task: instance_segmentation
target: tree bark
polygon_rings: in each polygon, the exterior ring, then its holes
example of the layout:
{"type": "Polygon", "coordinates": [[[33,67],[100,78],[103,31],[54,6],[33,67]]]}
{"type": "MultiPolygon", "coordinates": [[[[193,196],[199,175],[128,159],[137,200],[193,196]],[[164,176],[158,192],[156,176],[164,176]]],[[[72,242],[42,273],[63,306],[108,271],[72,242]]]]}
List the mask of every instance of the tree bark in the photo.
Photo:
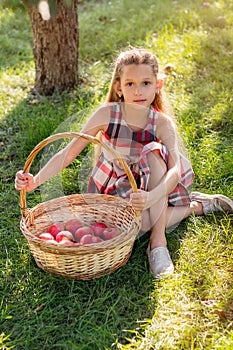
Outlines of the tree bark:
{"type": "Polygon", "coordinates": [[[35,92],[44,95],[50,95],[56,92],[60,92],[73,89],[77,82],[78,62],[78,13],[77,6],[78,0],[72,0],[70,6],[66,5],[65,0],[55,0],[56,8],[55,12],[49,20],[43,20],[36,6],[25,1],[28,8],[33,34],[33,49],[35,64],[35,83],[34,88],[35,92]]]}

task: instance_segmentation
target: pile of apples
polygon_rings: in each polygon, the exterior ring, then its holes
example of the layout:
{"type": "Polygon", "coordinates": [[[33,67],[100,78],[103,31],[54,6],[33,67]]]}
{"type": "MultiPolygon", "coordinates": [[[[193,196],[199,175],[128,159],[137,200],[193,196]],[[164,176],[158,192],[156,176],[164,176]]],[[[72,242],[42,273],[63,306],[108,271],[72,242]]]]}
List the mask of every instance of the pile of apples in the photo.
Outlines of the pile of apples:
{"type": "Polygon", "coordinates": [[[76,219],[71,219],[64,223],[54,223],[49,226],[46,231],[38,235],[38,238],[52,242],[57,244],[71,246],[78,246],[86,244],[90,244],[102,242],[116,237],[122,233],[118,228],[111,226],[107,226],[104,222],[96,221],[89,225],[83,224],[80,220],[76,219]]]}

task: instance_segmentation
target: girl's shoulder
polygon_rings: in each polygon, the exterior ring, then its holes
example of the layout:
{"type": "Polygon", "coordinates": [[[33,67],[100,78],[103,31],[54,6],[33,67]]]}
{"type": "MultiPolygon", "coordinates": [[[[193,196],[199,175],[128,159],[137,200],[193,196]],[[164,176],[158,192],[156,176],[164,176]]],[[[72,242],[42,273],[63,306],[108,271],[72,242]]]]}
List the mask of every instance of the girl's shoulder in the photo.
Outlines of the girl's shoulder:
{"type": "Polygon", "coordinates": [[[160,112],[159,111],[157,125],[157,129],[158,137],[159,137],[163,138],[166,133],[166,136],[170,134],[170,135],[174,136],[177,132],[177,130],[176,125],[172,117],[164,113],[160,112]]]}
{"type": "Polygon", "coordinates": [[[119,111],[121,110],[120,103],[116,102],[108,102],[101,104],[95,111],[93,114],[94,116],[99,117],[104,116],[109,117],[113,110],[114,111],[119,111]]]}
{"type": "Polygon", "coordinates": [[[157,116],[158,120],[158,125],[161,126],[166,125],[164,126],[169,125],[173,125],[175,128],[176,124],[173,118],[170,116],[160,111],[159,111],[157,116]]]}
{"type": "Polygon", "coordinates": [[[89,121],[90,124],[95,126],[95,128],[98,124],[102,130],[106,130],[106,129],[111,121],[117,119],[121,119],[122,112],[121,111],[121,104],[118,102],[107,102],[98,107],[92,115],[89,121]]]}
{"type": "Polygon", "coordinates": [[[96,114],[99,115],[104,115],[109,116],[111,113],[116,112],[120,112],[121,110],[121,103],[119,102],[108,102],[103,104],[96,110],[96,114]]]}
{"type": "Polygon", "coordinates": [[[107,128],[109,124],[111,116],[111,107],[109,103],[105,103],[100,106],[93,112],[91,116],[87,121],[86,126],[85,124],[85,129],[90,130],[92,129],[98,132],[98,131],[103,130],[105,131],[107,128]]]}

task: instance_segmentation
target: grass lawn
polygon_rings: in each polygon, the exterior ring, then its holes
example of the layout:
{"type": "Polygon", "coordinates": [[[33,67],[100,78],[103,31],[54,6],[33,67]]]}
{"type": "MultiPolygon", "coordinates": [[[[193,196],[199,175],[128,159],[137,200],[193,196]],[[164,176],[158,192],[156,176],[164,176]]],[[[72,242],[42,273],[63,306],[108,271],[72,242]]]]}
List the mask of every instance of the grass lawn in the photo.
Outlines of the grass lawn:
{"type": "MultiPolygon", "coordinates": [[[[153,50],[157,54],[161,67],[171,63],[174,67],[167,77],[166,89],[178,120],[182,136],[195,172],[194,189],[209,193],[222,193],[233,198],[233,97],[233,1],[222,0],[205,2],[197,0],[192,1],[152,0],[80,1],[79,9],[80,42],[79,71],[82,83],[71,93],[65,93],[47,98],[30,94],[34,81],[34,65],[32,49],[32,37],[28,15],[20,2],[4,0],[0,11],[0,172],[0,273],[0,349],[33,350],[61,349],[66,350],[150,349],[169,350],[209,349],[228,350],[233,349],[233,292],[232,285],[233,263],[233,215],[220,214],[189,218],[167,236],[168,245],[175,265],[175,274],[170,278],[155,281],[149,273],[146,251],[149,235],[145,235],[136,240],[132,254],[127,264],[111,275],[88,281],[73,280],[49,275],[37,267],[25,239],[20,230],[19,193],[14,190],[14,176],[16,171],[22,168],[29,153],[38,142],[55,132],[72,130],[79,131],[85,119],[104,99],[112,72],[111,63],[117,52],[129,45],[140,46],[153,50]]],[[[65,195],[83,190],[85,174],[82,167],[91,149],[87,150],[52,183],[53,191],[52,196],[58,196],[61,190],[65,195]],[[77,176],[77,168],[84,178],[77,176]]],[[[40,188],[27,195],[27,203],[29,208],[44,200],[46,189],[40,188]]],[[[32,167],[33,174],[37,171],[42,160],[38,157],[32,167]]]]}

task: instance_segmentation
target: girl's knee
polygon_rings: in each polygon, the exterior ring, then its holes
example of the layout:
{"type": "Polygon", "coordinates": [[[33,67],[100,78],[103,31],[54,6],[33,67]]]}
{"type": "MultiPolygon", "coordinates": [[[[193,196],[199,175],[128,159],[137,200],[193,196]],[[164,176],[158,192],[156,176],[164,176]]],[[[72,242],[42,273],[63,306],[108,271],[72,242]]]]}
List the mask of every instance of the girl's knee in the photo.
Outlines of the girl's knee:
{"type": "Polygon", "coordinates": [[[167,172],[167,168],[166,164],[158,152],[153,151],[155,152],[150,152],[150,154],[148,156],[148,160],[150,171],[150,176],[148,186],[148,190],[150,190],[157,186],[157,185],[161,180],[166,173],[167,172]]]}
{"type": "Polygon", "coordinates": [[[159,152],[160,151],[153,151],[148,154],[148,160],[149,166],[151,170],[156,169],[157,173],[158,171],[162,173],[164,173],[163,174],[167,172],[167,166],[165,162],[161,156],[159,152]]]}

